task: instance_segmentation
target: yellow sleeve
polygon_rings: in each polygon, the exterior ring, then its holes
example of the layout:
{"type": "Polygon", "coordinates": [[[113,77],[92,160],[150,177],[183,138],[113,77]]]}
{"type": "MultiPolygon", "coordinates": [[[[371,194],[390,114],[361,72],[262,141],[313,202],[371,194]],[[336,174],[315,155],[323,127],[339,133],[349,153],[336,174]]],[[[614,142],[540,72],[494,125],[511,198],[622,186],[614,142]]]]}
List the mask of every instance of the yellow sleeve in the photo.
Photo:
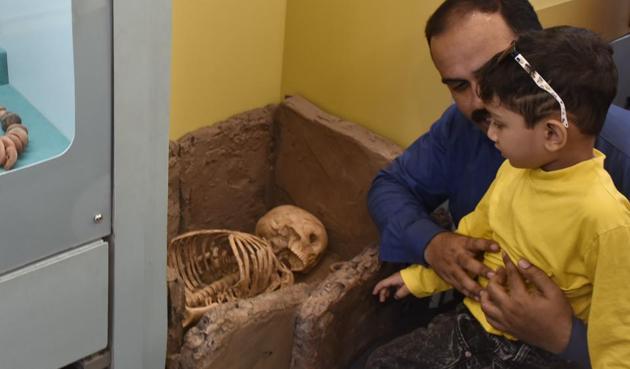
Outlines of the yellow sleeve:
{"type": "Polygon", "coordinates": [[[596,369],[625,368],[630,368],[630,289],[628,285],[630,281],[630,227],[619,227],[602,234],[594,243],[590,251],[586,256],[587,267],[593,277],[593,290],[590,310],[588,318],[587,329],[588,344],[592,367],[596,369]]]}
{"type": "Polygon", "coordinates": [[[415,297],[424,297],[453,288],[453,287],[440,278],[432,269],[424,267],[420,265],[413,265],[402,270],[401,271],[401,276],[406,286],[415,297]]]}

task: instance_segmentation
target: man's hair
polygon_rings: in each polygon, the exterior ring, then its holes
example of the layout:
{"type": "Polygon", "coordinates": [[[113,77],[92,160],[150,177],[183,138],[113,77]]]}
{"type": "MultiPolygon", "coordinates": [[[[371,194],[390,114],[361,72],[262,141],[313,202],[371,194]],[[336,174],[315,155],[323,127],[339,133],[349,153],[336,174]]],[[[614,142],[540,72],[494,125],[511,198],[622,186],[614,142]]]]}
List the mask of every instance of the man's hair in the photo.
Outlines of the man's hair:
{"type": "Polygon", "coordinates": [[[608,110],[616,94],[617,86],[617,71],[612,55],[612,48],[593,32],[585,29],[566,26],[560,26],[544,30],[525,33],[507,50],[496,55],[487,62],[477,73],[479,84],[478,94],[484,102],[491,102],[496,96],[502,105],[523,116],[527,126],[531,128],[542,119],[552,114],[560,115],[560,106],[554,97],[536,85],[528,73],[514,59],[514,52],[520,53],[549,84],[564,102],[570,121],[578,127],[583,134],[595,136],[600,132],[608,110]]]}
{"type": "Polygon", "coordinates": [[[425,34],[428,43],[430,44],[431,38],[443,33],[453,26],[456,20],[473,12],[479,12],[489,14],[493,14],[499,12],[507,24],[516,35],[529,31],[537,30],[541,30],[542,28],[535,11],[528,0],[446,0],[439,6],[426,23],[425,34]]]}

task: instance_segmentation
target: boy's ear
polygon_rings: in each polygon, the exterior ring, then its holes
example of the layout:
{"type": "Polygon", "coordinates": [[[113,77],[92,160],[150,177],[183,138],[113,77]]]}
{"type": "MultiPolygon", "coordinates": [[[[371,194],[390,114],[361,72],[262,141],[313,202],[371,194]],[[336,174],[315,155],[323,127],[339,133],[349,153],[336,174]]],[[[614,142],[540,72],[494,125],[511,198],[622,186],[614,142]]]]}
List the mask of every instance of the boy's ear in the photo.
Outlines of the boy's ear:
{"type": "Polygon", "coordinates": [[[555,152],[563,148],[567,144],[568,136],[568,131],[560,121],[554,119],[550,119],[544,122],[544,145],[547,150],[551,152],[555,152]]]}

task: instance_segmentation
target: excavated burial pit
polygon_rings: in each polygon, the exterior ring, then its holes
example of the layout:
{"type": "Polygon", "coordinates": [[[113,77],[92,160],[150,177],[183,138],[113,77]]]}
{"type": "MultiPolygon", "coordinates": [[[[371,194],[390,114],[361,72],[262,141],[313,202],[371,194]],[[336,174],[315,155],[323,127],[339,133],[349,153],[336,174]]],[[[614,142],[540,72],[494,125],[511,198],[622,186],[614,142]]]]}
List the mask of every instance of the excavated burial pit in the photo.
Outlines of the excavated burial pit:
{"type": "MultiPolygon", "coordinates": [[[[230,229],[253,233],[256,222],[266,211],[280,204],[294,204],[312,213],[322,221],[328,232],[329,246],[319,264],[305,276],[296,274],[296,286],[263,295],[217,306],[203,317],[185,336],[179,353],[181,339],[169,332],[169,367],[188,369],[199,368],[225,369],[346,368],[353,359],[378,338],[390,335],[396,327],[394,317],[400,314],[400,303],[381,307],[369,294],[380,275],[376,252],[377,232],[367,212],[366,197],[371,180],[378,171],[401,152],[400,148],[357,125],[329,115],[301,97],[289,97],[280,106],[270,106],[240,114],[216,125],[192,132],[171,144],[169,167],[169,219],[168,238],[195,229],[230,229]]],[[[170,301],[183,293],[170,288],[170,301]]]]}

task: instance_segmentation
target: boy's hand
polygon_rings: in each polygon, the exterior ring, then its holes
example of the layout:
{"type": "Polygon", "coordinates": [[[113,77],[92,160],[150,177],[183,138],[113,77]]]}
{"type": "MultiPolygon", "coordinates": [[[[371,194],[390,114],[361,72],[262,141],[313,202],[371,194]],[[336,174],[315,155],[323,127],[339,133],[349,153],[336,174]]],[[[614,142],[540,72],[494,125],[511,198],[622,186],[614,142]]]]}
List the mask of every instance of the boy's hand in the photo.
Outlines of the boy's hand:
{"type": "Polygon", "coordinates": [[[571,332],[573,311],[564,294],[544,272],[523,259],[518,262],[518,270],[508,257],[504,255],[505,269],[499,269],[494,277],[490,279],[488,286],[481,294],[481,306],[489,323],[496,328],[512,335],[523,341],[554,353],[562,352],[568,344],[571,332]],[[536,287],[536,291],[530,291],[525,284],[525,279],[536,287]]]}
{"type": "Polygon", "coordinates": [[[397,272],[389,277],[380,281],[376,285],[373,290],[373,295],[377,295],[381,303],[385,302],[389,298],[392,289],[396,289],[394,296],[395,299],[400,299],[405,297],[411,294],[409,290],[405,285],[400,273],[401,272],[397,272]]]}
{"type": "Polygon", "coordinates": [[[481,288],[475,279],[480,275],[488,277],[492,276],[492,271],[478,259],[485,252],[499,252],[499,247],[494,241],[483,239],[472,238],[449,232],[443,232],[436,235],[429,243],[425,251],[425,260],[438,275],[444,280],[465,295],[472,298],[478,298],[481,288]]]}

